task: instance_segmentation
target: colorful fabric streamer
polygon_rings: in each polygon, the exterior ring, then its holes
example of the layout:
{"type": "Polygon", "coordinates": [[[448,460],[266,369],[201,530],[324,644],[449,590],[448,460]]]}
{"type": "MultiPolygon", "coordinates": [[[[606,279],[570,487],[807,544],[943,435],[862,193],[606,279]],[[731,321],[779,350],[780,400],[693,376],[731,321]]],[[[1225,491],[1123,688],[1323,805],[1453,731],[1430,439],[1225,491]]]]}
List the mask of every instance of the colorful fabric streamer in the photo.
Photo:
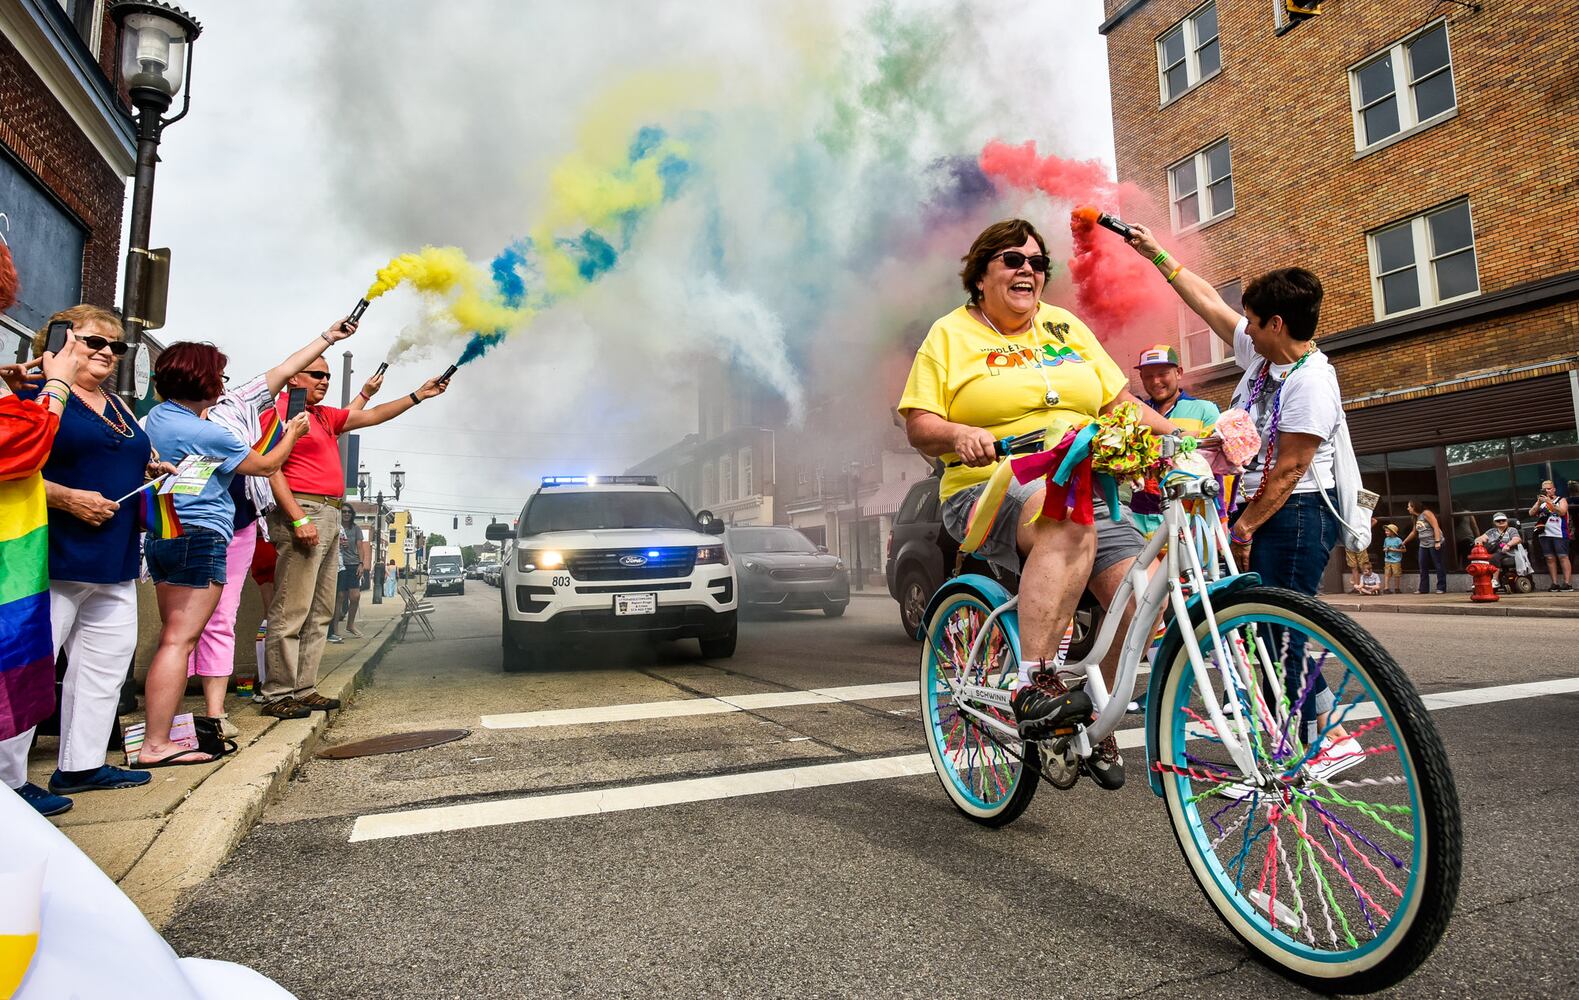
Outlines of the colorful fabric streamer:
{"type": "Polygon", "coordinates": [[[0,400],[0,564],[5,570],[0,576],[0,739],[9,739],[35,726],[54,711],[54,660],[48,593],[48,534],[44,484],[40,473],[58,429],[58,417],[37,403],[12,396],[0,400]]]}
{"type": "Polygon", "coordinates": [[[252,447],[253,451],[259,455],[265,455],[284,438],[284,428],[276,408],[269,408],[263,412],[260,422],[261,435],[252,447]]]}
{"type": "Polygon", "coordinates": [[[175,510],[174,497],[169,494],[160,493],[157,481],[146,485],[138,493],[138,508],[142,531],[155,538],[168,539],[182,536],[183,530],[175,510]]]}

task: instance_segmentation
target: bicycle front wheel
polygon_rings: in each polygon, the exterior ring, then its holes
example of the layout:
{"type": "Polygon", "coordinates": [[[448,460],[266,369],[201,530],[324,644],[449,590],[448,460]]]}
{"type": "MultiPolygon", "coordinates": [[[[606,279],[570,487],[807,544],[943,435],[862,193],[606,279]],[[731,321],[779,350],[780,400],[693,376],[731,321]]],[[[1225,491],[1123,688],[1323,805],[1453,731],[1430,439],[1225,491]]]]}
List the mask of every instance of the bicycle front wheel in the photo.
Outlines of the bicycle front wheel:
{"type": "Polygon", "coordinates": [[[1196,630],[1214,697],[1222,704],[1229,737],[1247,748],[1237,759],[1214,724],[1187,651],[1181,646],[1161,690],[1157,763],[1174,832],[1192,873],[1221,919],[1262,961],[1322,992],[1365,993],[1390,987],[1408,976],[1429,956],[1447,927],[1456,899],[1461,867],[1460,811],[1444,748],[1418,696],[1388,652],[1352,620],[1313,598],[1278,588],[1251,588],[1229,596],[1215,607],[1216,629],[1203,620],[1196,630]],[[1231,691],[1242,707],[1230,712],[1231,691]]]}
{"type": "MultiPolygon", "coordinates": [[[[960,710],[954,699],[954,684],[968,684],[1009,690],[1018,673],[1019,647],[1017,631],[1001,617],[987,625],[992,608],[972,592],[959,592],[944,600],[927,624],[920,665],[922,714],[931,758],[942,785],[958,809],[975,821],[991,827],[1005,826],[1023,813],[1036,792],[1039,755],[1037,746],[995,731],[960,710]],[[975,662],[970,661],[969,651],[985,628],[987,632],[975,662]]],[[[1015,724],[1009,709],[974,701],[970,704],[1013,730],[1015,724]]]]}

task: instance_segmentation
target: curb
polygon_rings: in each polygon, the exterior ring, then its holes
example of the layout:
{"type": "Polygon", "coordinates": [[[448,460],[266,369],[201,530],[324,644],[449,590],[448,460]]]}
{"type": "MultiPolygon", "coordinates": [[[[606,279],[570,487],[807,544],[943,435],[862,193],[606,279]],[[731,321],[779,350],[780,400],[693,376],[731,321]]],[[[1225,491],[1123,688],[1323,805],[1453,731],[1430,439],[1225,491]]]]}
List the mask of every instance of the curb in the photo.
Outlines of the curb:
{"type": "MultiPolygon", "coordinates": [[[[267,805],[281,793],[296,769],[316,748],[335,713],[314,713],[308,720],[282,720],[194,789],[170,815],[152,843],[120,881],[120,886],[155,928],[162,931],[174,915],[184,894],[211,876],[257,822],[267,805]]],[[[392,643],[397,619],[391,619],[381,640],[369,646],[360,659],[343,663],[320,681],[319,690],[327,697],[340,698],[343,711],[392,643]]]]}
{"type": "Polygon", "coordinates": [[[1515,603],[1506,605],[1499,603],[1451,605],[1443,604],[1406,604],[1374,603],[1351,601],[1324,601],[1332,608],[1348,613],[1360,612],[1487,617],[1524,617],[1550,619],[1579,619],[1579,609],[1573,610],[1544,607],[1526,607],[1515,603]]]}

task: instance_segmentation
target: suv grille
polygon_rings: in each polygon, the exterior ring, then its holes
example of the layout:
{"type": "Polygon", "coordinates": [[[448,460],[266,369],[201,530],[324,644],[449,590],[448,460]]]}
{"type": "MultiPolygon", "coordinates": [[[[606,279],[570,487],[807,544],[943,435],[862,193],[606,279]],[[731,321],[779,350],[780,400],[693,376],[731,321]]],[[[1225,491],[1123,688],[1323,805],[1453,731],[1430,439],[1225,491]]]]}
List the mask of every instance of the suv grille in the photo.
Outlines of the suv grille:
{"type": "Polygon", "coordinates": [[[772,578],[781,581],[794,582],[817,581],[831,579],[835,571],[830,567],[807,567],[776,569],[771,572],[772,578]]]}
{"type": "Polygon", "coordinates": [[[566,553],[567,565],[573,579],[585,581],[643,580],[662,579],[690,576],[694,565],[696,550],[692,546],[654,550],[643,549],[581,550],[566,553]],[[622,564],[621,560],[627,557],[646,559],[644,564],[636,566],[622,564]],[[658,556],[648,555],[652,551],[658,551],[658,556]]]}

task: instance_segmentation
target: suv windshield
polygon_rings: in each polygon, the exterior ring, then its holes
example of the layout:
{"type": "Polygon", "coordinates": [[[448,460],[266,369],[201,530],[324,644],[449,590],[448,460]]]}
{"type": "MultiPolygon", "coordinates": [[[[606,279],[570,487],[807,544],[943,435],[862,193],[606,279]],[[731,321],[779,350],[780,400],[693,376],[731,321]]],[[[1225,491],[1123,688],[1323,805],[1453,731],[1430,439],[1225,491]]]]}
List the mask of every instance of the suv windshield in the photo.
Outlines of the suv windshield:
{"type": "Polygon", "coordinates": [[[727,537],[729,547],[736,552],[747,553],[817,553],[817,548],[803,535],[794,529],[782,528],[744,528],[728,530],[727,537]]]}
{"type": "Polygon", "coordinates": [[[458,571],[462,569],[460,557],[450,556],[439,556],[430,560],[429,566],[430,572],[435,570],[454,571],[458,571]]]}
{"type": "Polygon", "coordinates": [[[624,492],[539,493],[528,503],[522,536],[547,532],[580,530],[644,528],[696,529],[696,519],[677,495],[666,491],[624,492]]]}

